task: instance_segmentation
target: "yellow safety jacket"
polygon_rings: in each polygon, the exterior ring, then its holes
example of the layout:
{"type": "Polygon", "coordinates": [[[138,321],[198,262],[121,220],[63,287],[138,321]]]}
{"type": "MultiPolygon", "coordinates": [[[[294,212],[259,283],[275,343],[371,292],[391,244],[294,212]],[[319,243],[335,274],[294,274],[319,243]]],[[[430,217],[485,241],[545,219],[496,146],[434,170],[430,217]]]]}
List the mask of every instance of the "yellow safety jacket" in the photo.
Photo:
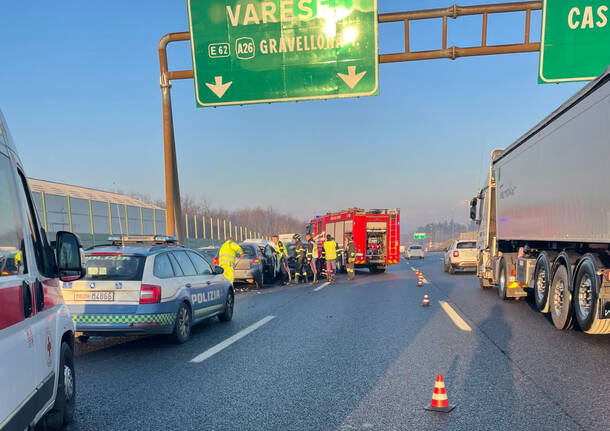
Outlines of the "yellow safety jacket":
{"type": "Polygon", "coordinates": [[[240,246],[231,240],[227,240],[222,246],[219,251],[219,266],[223,266],[223,263],[235,267],[235,260],[238,255],[244,254],[240,246]]]}
{"type": "Polygon", "coordinates": [[[337,258],[337,245],[335,241],[333,240],[329,240],[331,241],[325,241],[323,245],[326,260],[333,260],[337,258]]]}
{"type": "Polygon", "coordinates": [[[276,244],[276,249],[278,257],[278,261],[280,261],[287,256],[287,251],[285,246],[282,241],[278,241],[276,244]]]}

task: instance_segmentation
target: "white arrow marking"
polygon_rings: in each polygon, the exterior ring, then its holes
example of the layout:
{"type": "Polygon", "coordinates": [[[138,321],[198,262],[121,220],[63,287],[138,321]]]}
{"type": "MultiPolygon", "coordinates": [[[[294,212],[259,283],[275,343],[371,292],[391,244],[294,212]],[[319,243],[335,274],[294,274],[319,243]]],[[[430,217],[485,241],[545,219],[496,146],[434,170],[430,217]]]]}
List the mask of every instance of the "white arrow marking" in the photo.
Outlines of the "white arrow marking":
{"type": "Polygon", "coordinates": [[[225,93],[232,83],[232,81],[223,84],[222,81],[223,80],[222,76],[215,76],[215,84],[205,83],[205,84],[218,98],[222,98],[225,93]]]}
{"type": "Polygon", "coordinates": [[[356,74],[356,66],[348,66],[348,74],[336,73],[349,87],[353,89],[367,72],[365,71],[356,74]]]}

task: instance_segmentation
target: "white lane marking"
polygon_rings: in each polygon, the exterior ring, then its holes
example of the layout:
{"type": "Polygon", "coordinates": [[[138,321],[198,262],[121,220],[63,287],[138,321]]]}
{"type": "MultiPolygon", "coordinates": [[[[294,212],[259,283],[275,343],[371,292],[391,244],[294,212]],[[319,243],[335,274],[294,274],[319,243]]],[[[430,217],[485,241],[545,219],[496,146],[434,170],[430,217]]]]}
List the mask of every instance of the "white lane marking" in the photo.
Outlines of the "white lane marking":
{"type": "Polygon", "coordinates": [[[424,284],[428,284],[429,283],[427,279],[423,278],[423,282],[424,284]]]}
{"type": "Polygon", "coordinates": [[[313,289],[313,291],[318,291],[322,289],[331,283],[327,282],[326,282],[322,284],[313,289]]]}
{"type": "Polygon", "coordinates": [[[439,301],[443,309],[457,327],[463,331],[469,332],[473,330],[471,328],[462,318],[447,302],[443,301],[439,301]]]}
{"type": "Polygon", "coordinates": [[[275,318],[275,316],[269,315],[255,323],[240,331],[234,335],[220,343],[205,351],[192,359],[190,362],[196,363],[200,363],[209,358],[215,354],[223,350],[240,339],[267,323],[271,320],[275,318]]]}

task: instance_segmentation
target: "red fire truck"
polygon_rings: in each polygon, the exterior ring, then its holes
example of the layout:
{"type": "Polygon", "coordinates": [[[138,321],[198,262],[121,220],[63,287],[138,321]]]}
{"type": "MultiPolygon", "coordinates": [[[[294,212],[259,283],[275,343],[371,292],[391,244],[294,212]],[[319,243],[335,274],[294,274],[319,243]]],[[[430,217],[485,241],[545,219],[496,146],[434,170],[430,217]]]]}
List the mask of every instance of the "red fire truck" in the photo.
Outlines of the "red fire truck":
{"type": "MultiPolygon", "coordinates": [[[[383,272],[387,269],[388,265],[398,263],[400,259],[400,210],[374,209],[367,211],[357,208],[347,210],[314,217],[306,227],[306,232],[317,238],[320,249],[327,234],[331,234],[337,243],[339,249],[343,249],[346,244],[346,237],[352,235],[356,250],[355,266],[359,268],[368,267],[372,273],[383,272]]],[[[341,252],[338,258],[338,270],[342,270],[345,266],[345,258],[341,252]]]]}

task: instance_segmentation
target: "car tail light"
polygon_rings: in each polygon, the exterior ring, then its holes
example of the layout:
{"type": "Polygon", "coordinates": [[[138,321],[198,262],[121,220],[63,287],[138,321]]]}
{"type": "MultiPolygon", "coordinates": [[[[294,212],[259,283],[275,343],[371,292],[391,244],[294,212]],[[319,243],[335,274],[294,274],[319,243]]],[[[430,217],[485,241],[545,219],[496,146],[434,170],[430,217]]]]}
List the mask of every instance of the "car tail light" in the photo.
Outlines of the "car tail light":
{"type": "Polygon", "coordinates": [[[260,263],[260,259],[258,258],[256,258],[252,260],[251,265],[252,266],[256,265],[256,264],[260,263]]]}
{"type": "Polygon", "coordinates": [[[511,276],[515,276],[516,275],[516,271],[514,268],[510,270],[510,274],[511,276]]]}
{"type": "Polygon", "coordinates": [[[606,280],[609,281],[610,281],[610,271],[607,271],[606,274],[606,280]]]}
{"type": "Polygon", "coordinates": [[[152,285],[142,284],[140,291],[140,299],[139,304],[152,304],[161,302],[161,286],[156,285],[152,285]]]}
{"type": "Polygon", "coordinates": [[[213,261],[214,265],[218,266],[219,265],[219,261],[218,256],[215,256],[213,259],[213,261]]]}
{"type": "Polygon", "coordinates": [[[454,250],[453,253],[453,257],[457,257],[455,258],[459,257],[459,252],[458,250],[454,250]]]}

